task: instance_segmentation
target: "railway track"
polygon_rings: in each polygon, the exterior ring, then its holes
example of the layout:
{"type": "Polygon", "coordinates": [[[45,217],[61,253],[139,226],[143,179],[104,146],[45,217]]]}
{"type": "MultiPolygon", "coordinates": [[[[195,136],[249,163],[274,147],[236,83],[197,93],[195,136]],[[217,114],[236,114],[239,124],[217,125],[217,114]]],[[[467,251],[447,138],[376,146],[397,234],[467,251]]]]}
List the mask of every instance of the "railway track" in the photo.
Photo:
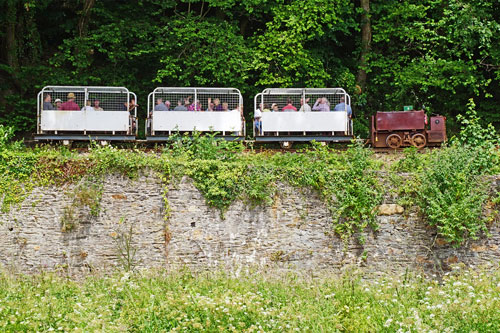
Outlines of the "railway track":
{"type": "MultiPolygon", "coordinates": [[[[267,144],[257,143],[253,140],[246,140],[242,142],[247,148],[243,152],[268,153],[302,153],[306,148],[311,146],[308,144],[302,144],[287,148],[283,148],[276,145],[274,147],[267,144]]],[[[115,147],[121,149],[138,149],[145,152],[152,152],[161,153],[165,144],[152,143],[152,142],[144,140],[137,140],[133,143],[121,143],[123,142],[110,143],[115,147]]],[[[399,154],[403,152],[405,148],[399,148],[395,149],[391,148],[377,148],[369,147],[375,154],[399,154]]],[[[85,153],[89,151],[88,142],[77,142],[66,145],[72,149],[81,153],[85,153]]],[[[46,145],[55,145],[50,143],[43,143],[33,140],[25,140],[24,142],[27,147],[32,147],[46,145]]],[[[344,144],[335,144],[329,146],[338,151],[344,151],[348,149],[348,145],[344,144]]],[[[430,150],[435,149],[440,147],[426,147],[425,149],[430,150]]],[[[56,142],[55,146],[64,146],[61,142],[56,142]]],[[[362,140],[368,148],[369,144],[367,140],[362,140]]]]}

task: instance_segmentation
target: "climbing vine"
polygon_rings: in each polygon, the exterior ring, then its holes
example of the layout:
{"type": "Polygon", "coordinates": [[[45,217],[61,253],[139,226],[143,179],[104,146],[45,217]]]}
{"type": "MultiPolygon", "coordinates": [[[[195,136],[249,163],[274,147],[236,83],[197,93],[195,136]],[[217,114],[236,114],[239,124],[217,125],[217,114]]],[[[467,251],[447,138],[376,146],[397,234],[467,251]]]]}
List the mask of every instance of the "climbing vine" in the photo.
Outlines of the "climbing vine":
{"type": "Polygon", "coordinates": [[[497,149],[498,137],[491,125],[483,126],[474,109],[474,104],[471,99],[465,116],[458,117],[462,125],[461,132],[452,141],[451,145],[425,154],[420,154],[414,149],[406,149],[404,158],[394,165],[394,170],[401,172],[411,172],[404,184],[399,184],[404,203],[408,206],[416,205],[427,223],[436,228],[437,234],[448,242],[457,247],[463,244],[469,239],[476,240],[482,235],[488,235],[488,225],[498,217],[497,206],[500,200],[491,185],[491,180],[489,176],[500,173],[499,155],[497,149]]]}

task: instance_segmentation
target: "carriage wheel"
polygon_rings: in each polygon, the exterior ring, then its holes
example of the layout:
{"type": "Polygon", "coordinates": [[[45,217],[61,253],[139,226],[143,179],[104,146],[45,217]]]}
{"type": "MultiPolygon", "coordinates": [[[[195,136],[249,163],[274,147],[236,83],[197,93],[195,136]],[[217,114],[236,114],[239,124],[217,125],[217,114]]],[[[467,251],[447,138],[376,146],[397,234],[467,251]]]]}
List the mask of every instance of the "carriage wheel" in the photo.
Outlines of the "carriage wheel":
{"type": "Polygon", "coordinates": [[[426,146],[426,138],[424,134],[418,133],[416,134],[414,134],[411,138],[411,144],[417,148],[420,149],[426,146]]]}
{"type": "Polygon", "coordinates": [[[280,147],[283,149],[291,149],[293,142],[287,141],[281,141],[280,143],[280,147]]]}
{"type": "Polygon", "coordinates": [[[402,138],[397,134],[391,134],[387,137],[386,142],[387,146],[391,148],[396,149],[400,147],[402,143],[402,138]]]}

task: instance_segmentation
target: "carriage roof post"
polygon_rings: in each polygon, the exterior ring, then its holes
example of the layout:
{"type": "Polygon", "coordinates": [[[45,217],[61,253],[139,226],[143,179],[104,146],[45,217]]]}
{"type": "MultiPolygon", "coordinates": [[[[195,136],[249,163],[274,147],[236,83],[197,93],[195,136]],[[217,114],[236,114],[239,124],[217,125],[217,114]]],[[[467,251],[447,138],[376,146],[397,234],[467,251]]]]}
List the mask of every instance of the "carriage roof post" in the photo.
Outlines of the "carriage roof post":
{"type": "Polygon", "coordinates": [[[40,117],[41,119],[40,111],[41,103],[42,105],[41,98],[43,90],[42,88],[42,91],[39,92],[37,98],[37,134],[40,134],[41,130],[40,117]]]}
{"type": "Polygon", "coordinates": [[[150,104],[154,97],[154,91],[148,95],[147,105],[146,116],[145,126],[145,130],[146,136],[148,133],[148,123],[149,121],[150,129],[150,134],[152,131],[152,117],[151,119],[152,114],[150,111],[150,104]]]}
{"type": "MultiPolygon", "coordinates": [[[[138,128],[137,111],[137,107],[138,103],[137,96],[136,94],[132,92],[133,93],[128,93],[133,95],[135,101],[134,108],[134,115],[135,127],[135,131],[136,137],[138,134],[138,128]]],[[[132,130],[131,133],[133,133],[132,130]]],[[[133,131],[133,128],[132,129],[133,131]]]]}
{"type": "MultiPolygon", "coordinates": [[[[259,94],[256,94],[254,97],[254,107],[253,114],[255,114],[255,112],[257,109],[257,100],[259,96],[259,94]]],[[[254,117],[252,117],[252,131],[254,139],[256,135],[255,132],[255,128],[254,117]]]]}
{"type": "MultiPolygon", "coordinates": [[[[305,93],[306,89],[304,87],[302,90],[302,94],[303,103],[302,105],[301,103],[301,108],[303,104],[307,104],[306,103],[306,98],[305,93]]],[[[305,107],[303,110],[305,111],[305,107]]]]}
{"type": "Polygon", "coordinates": [[[129,111],[130,103],[130,93],[127,88],[126,92],[127,96],[127,111],[129,111]]]}
{"type": "MultiPolygon", "coordinates": [[[[194,88],[194,98],[193,102],[194,106],[194,111],[197,111],[197,88],[194,88]]],[[[201,111],[201,108],[200,109],[201,111]]]]}

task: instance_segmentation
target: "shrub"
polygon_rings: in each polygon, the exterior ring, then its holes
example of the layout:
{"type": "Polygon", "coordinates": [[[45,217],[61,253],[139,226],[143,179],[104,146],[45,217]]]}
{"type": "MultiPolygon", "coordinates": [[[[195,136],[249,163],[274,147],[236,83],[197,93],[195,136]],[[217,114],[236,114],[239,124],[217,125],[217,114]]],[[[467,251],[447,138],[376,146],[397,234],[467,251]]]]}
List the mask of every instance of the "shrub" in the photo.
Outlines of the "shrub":
{"type": "Polygon", "coordinates": [[[456,137],[452,138],[450,146],[444,146],[439,150],[420,154],[414,149],[406,149],[404,157],[394,165],[393,170],[411,172],[410,176],[400,190],[400,194],[404,193],[402,200],[408,205],[417,204],[422,215],[430,225],[436,227],[438,234],[457,248],[469,239],[478,239],[480,235],[488,233],[487,226],[493,216],[484,216],[486,204],[490,201],[493,206],[497,200],[491,200],[491,190],[488,175],[499,173],[499,157],[496,147],[498,143],[498,137],[491,125],[483,126],[474,109],[474,103],[471,99],[465,116],[459,116],[458,120],[461,124],[461,131],[456,137]]]}
{"type": "Polygon", "coordinates": [[[439,234],[454,245],[458,246],[464,243],[468,238],[477,239],[481,232],[487,233],[487,219],[483,216],[483,208],[489,196],[489,190],[488,183],[484,176],[487,172],[482,165],[484,150],[479,148],[474,148],[455,145],[435,152],[430,156],[429,167],[417,175],[419,186],[416,190],[416,202],[429,224],[436,227],[439,234]]]}
{"type": "Polygon", "coordinates": [[[14,135],[14,128],[12,127],[5,126],[0,124],[0,150],[2,150],[6,147],[8,142],[14,135]]]}

